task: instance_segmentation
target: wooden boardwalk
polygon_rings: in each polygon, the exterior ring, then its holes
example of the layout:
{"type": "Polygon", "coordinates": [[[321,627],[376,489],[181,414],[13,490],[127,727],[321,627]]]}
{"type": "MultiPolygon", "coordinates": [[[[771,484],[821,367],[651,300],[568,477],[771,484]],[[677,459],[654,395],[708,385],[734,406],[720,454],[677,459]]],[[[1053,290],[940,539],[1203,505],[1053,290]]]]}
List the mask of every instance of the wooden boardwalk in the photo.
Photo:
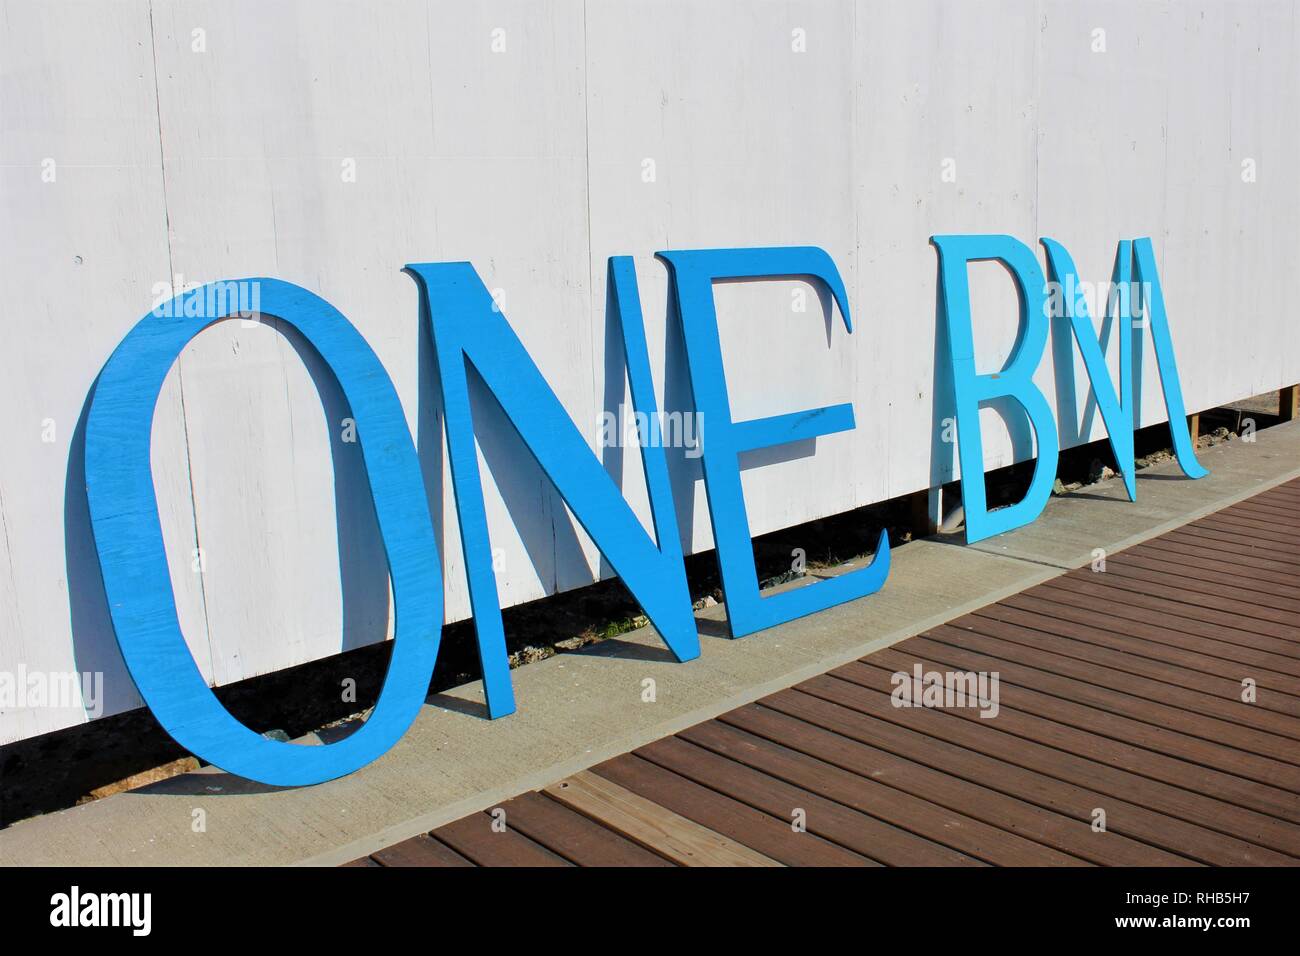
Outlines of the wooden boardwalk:
{"type": "Polygon", "coordinates": [[[587,865],[1294,865],[1300,862],[1300,537],[1300,481],[1293,481],[1107,558],[1104,573],[1084,567],[842,667],[611,760],[538,792],[528,793],[357,861],[352,866],[587,865]],[[998,673],[998,713],[982,718],[979,707],[896,707],[891,699],[895,673],[922,671],[998,673]],[[1254,701],[1242,700],[1253,681],[1254,701]]]}

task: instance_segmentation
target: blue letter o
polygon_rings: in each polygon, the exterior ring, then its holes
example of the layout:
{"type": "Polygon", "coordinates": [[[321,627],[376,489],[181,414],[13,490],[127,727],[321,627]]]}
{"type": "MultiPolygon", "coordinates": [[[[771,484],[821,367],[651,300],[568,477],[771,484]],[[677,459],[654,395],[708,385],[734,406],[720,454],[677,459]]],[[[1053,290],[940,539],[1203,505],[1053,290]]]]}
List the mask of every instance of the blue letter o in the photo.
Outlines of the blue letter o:
{"type": "Polygon", "coordinates": [[[214,283],[181,295],[142,318],[116,348],[97,381],[86,425],[85,473],[90,517],[114,630],[131,677],[162,727],[183,747],[224,770],[265,784],[285,786],[314,784],[350,773],[382,755],[406,732],[424,701],[438,650],[443,608],[439,558],[417,457],[393,383],[366,342],[346,318],[323,299],[292,283],[265,278],[244,280],[258,292],[258,311],[291,324],[312,344],[335,375],[353,415],[388,564],[394,600],[395,640],[384,686],[371,715],[357,731],[339,742],[321,746],[302,746],[268,739],[239,723],[216,699],[190,654],[179,625],[161,532],[150,462],[152,419],[164,378],[186,344],[209,324],[232,315],[239,306],[224,299],[233,282],[214,283]]]}

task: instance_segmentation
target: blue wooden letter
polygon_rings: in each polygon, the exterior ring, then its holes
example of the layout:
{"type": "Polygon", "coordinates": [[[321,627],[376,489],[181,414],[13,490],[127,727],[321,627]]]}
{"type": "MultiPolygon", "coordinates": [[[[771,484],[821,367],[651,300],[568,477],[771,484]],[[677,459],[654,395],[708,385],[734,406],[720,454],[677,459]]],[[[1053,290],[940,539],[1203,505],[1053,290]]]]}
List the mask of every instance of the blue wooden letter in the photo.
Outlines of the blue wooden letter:
{"type": "Polygon", "coordinates": [[[771,248],[668,251],[657,253],[671,268],[695,405],[701,420],[703,438],[702,465],[732,637],[740,637],[877,591],[887,578],[891,559],[887,532],[882,532],[870,566],[809,586],[765,597],[760,594],[737,457],[743,452],[854,429],[853,406],[842,404],[742,422],[732,420],[711,283],[718,279],[804,276],[820,281],[834,296],[847,330],[852,331],[846,293],[834,262],[823,249],[812,247],[771,248]]]}
{"type": "Polygon", "coordinates": [[[391,660],[380,697],[365,724],[344,740],[324,746],[301,746],[269,739],[240,724],[215,698],[189,652],[178,621],[159,520],[150,462],[151,424],[163,380],[186,344],[205,327],[239,309],[223,294],[232,283],[213,283],[177,297],[142,318],[119,344],[102,371],[94,391],[86,426],[85,475],[90,518],[114,630],[131,677],[160,724],[182,746],[226,771],[274,786],[314,784],[350,773],[379,757],[403,735],[423,704],[438,650],[442,616],[442,586],[438,555],[417,458],[395,390],[373,351],[346,318],[321,298],[291,283],[262,278],[241,280],[256,289],[260,312],[292,324],[313,345],[336,377],[353,415],[389,566],[396,624],[391,660]]]}
{"type": "MultiPolygon", "coordinates": [[[[658,543],[651,541],[640,522],[506,322],[470,262],[408,264],[421,290],[421,324],[432,336],[440,375],[451,470],[489,713],[493,718],[512,713],[514,705],[481,486],[467,380],[467,367],[472,364],[541,469],[636,598],[679,662],[699,656],[699,646],[662,448],[653,443],[641,450],[658,543]]],[[[615,284],[633,400],[637,411],[657,418],[635,278],[628,259],[611,260],[610,281],[615,284]]]]}
{"type": "MultiPolygon", "coordinates": [[[[1160,284],[1149,237],[1133,241],[1123,240],[1118,243],[1112,278],[1119,328],[1119,396],[1115,393],[1084,297],[1064,293],[1062,301],[1090,379],[1091,386],[1130,499],[1136,500],[1133,433],[1135,423],[1133,349],[1134,338],[1140,334],[1141,324],[1134,319],[1132,291],[1135,283],[1140,314],[1149,326],[1169,419],[1170,432],[1180,469],[1190,478],[1200,478],[1209,473],[1195,458],[1160,284]]],[[[1050,277],[1065,291],[1079,287],[1074,261],[1061,243],[1043,237],[1050,277]]]]}
{"type": "Polygon", "coordinates": [[[1041,242],[1046,251],[1049,277],[1062,291],[1061,298],[1064,314],[1069,323],[1089,377],[1090,384],[1130,500],[1136,500],[1133,429],[1132,320],[1131,299],[1132,243],[1126,240],[1118,244],[1112,275],[1119,343],[1119,392],[1117,396],[1089,311],[1086,299],[1073,293],[1079,287],[1075,264],[1063,245],[1049,238],[1041,238],[1041,242]]]}
{"type": "Polygon", "coordinates": [[[1197,461],[1187,422],[1187,418],[1163,296],[1150,238],[1138,238],[1133,244],[1135,282],[1142,300],[1141,312],[1149,327],[1161,380],[1174,450],[1180,468],[1187,477],[1194,479],[1205,477],[1210,472],[1197,461]]]}
{"type": "Polygon", "coordinates": [[[941,290],[940,307],[950,346],[950,368],[954,394],[963,503],[968,544],[1031,522],[1038,516],[1051,493],[1060,446],[1052,410],[1032,379],[1043,352],[1049,329],[1044,275],[1032,250],[1010,236],[988,235],[932,236],[939,253],[941,290]],[[1031,484],[1023,499],[1012,506],[991,512],[987,509],[979,407],[1001,398],[1014,398],[1024,410],[1037,437],[1037,459],[1031,484]],[[1004,264],[1015,280],[1019,301],[1020,320],[1017,340],[1006,366],[996,373],[981,376],[975,372],[967,267],[970,261],[996,260],[1004,264]]]}

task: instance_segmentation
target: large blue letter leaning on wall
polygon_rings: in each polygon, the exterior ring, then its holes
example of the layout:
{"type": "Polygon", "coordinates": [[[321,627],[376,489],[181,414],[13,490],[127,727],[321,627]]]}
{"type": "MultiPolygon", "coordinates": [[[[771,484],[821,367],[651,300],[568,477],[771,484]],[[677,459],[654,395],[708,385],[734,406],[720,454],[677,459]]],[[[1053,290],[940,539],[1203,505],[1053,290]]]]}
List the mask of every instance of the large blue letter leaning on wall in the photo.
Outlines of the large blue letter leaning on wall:
{"type": "Polygon", "coordinates": [[[1063,245],[1047,237],[1041,240],[1047,255],[1048,277],[1061,290],[1062,316],[1052,315],[1053,319],[1066,318],[1089,377],[1091,388],[1130,501],[1136,500],[1133,429],[1132,322],[1131,296],[1132,260],[1132,242],[1125,240],[1119,241],[1110,282],[1115,294],[1107,297],[1107,311],[1114,303],[1119,341],[1119,395],[1112,385],[1109,370],[1084,296],[1072,294],[1080,287],[1074,262],[1063,245]]]}
{"type": "Polygon", "coordinates": [[[882,532],[870,566],[808,586],[765,597],[760,594],[739,468],[740,453],[854,429],[853,406],[842,404],[736,423],[731,416],[712,286],[715,279],[806,277],[820,281],[833,295],[848,331],[853,331],[845,289],[833,260],[823,249],[812,247],[771,248],[668,251],[657,253],[671,269],[695,406],[702,422],[702,465],[732,637],[740,637],[878,591],[889,574],[890,554],[887,532],[882,532]]]}
{"type": "Polygon", "coordinates": [[[967,543],[971,543],[1034,521],[1049,498],[1055,475],[1059,444],[1053,412],[1032,378],[1044,350],[1049,329],[1044,275],[1032,250],[1008,235],[955,235],[931,237],[939,252],[941,293],[940,306],[950,345],[950,371],[953,388],[967,543]],[[1001,398],[1013,398],[1024,410],[1036,435],[1037,459],[1030,486],[1021,502],[992,512],[987,509],[979,412],[980,406],[1001,398]],[[994,259],[1004,265],[1015,280],[1019,302],[1019,332],[1007,364],[996,374],[978,375],[975,369],[967,263],[994,259]]]}
{"type": "MultiPolygon", "coordinates": [[[[469,262],[413,264],[406,267],[420,285],[422,324],[432,335],[441,382],[449,455],[471,601],[490,717],[513,713],[514,704],[482,493],[466,371],[471,363],[542,470],[634,596],[679,662],[699,656],[699,643],[685,573],[663,448],[646,441],[642,456],[658,544],[652,542],[629,505],[522,346],[469,262]]],[[[634,408],[649,420],[658,418],[631,260],[611,259],[610,281],[615,284],[634,408]]]]}
{"type": "MultiPolygon", "coordinates": [[[[1050,312],[1045,281],[1032,250],[1008,236],[933,236],[940,258],[941,318],[948,329],[968,544],[1029,523],[1037,517],[1049,496],[1059,449],[1055,421],[1045,398],[1032,380],[1046,344],[1050,312]],[[1024,499],[1013,506],[989,513],[986,505],[979,414],[979,405],[1001,396],[1014,398],[1025,409],[1038,439],[1038,450],[1034,476],[1024,499]],[[967,263],[991,258],[1002,262],[1015,278],[1020,301],[1020,332],[1007,366],[995,375],[977,375],[974,368],[967,263]]],[[[1153,341],[1177,461],[1189,479],[1209,474],[1197,460],[1190,436],[1162,292],[1149,238],[1120,242],[1111,281],[1116,286],[1120,328],[1119,395],[1114,388],[1084,299],[1063,295],[1065,315],[1069,320],[1131,501],[1137,496],[1133,459],[1133,382],[1132,337],[1138,333],[1132,317],[1130,288],[1136,284],[1153,341]]],[[[1077,274],[1071,257],[1061,244],[1044,237],[1050,275],[1067,290],[1077,288],[1077,274]]]]}
{"type": "MultiPolygon", "coordinates": [[[[1066,317],[1070,323],[1130,499],[1136,500],[1133,433],[1135,427],[1133,341],[1142,327],[1134,321],[1132,291],[1136,282],[1137,301],[1152,337],[1175,452],[1180,468],[1191,479],[1203,477],[1209,472],[1197,461],[1189,429],[1160,283],[1149,237],[1133,241],[1123,240],[1118,243],[1112,278],[1119,328],[1119,373],[1120,393],[1117,397],[1088,310],[1086,299],[1068,294],[1062,297],[1066,317]]],[[[1049,238],[1042,238],[1051,278],[1067,291],[1079,287],[1075,265],[1065,246],[1049,238]]]]}
{"type": "Polygon", "coordinates": [[[379,757],[403,735],[424,703],[438,649],[442,617],[442,584],[437,550],[417,458],[394,387],[372,350],[346,318],[321,298],[291,283],[262,278],[240,281],[257,284],[260,312],[292,324],[315,348],[336,377],[356,421],[358,437],[389,566],[394,603],[395,636],[391,660],[380,697],[366,723],[345,739],[325,746],[301,746],[269,739],[240,724],[216,699],[191,656],[179,626],[159,520],[150,463],[151,427],[157,398],[167,374],[186,344],[208,325],[235,312],[214,290],[232,283],[214,283],[184,294],[142,318],[113,352],[97,381],[86,425],[85,473],[89,511],[112,622],[125,662],[143,698],[165,730],[182,746],[226,771],[270,785],[310,785],[350,773],[379,757]]]}
{"type": "Polygon", "coordinates": [[[1136,287],[1142,302],[1141,313],[1149,327],[1161,380],[1175,454],[1181,470],[1188,478],[1198,479],[1210,473],[1197,461],[1187,421],[1187,416],[1160,282],[1150,239],[1144,237],[1133,241],[1134,273],[1136,287]]]}

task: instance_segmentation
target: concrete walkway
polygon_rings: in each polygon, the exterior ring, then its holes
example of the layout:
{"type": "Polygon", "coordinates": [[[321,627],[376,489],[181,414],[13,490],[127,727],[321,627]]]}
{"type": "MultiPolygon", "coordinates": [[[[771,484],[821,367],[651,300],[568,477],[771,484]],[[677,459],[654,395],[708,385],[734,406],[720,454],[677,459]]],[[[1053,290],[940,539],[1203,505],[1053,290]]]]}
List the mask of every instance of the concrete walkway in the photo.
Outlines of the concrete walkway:
{"type": "MultiPolygon", "coordinates": [[[[1138,473],[1138,501],[1130,504],[1118,479],[1052,500],[1036,524],[968,548],[958,538],[917,541],[896,549],[890,579],[880,594],[737,641],[726,640],[721,606],[700,613],[703,655],[691,664],[675,664],[649,628],[513,671],[520,712],[495,723],[482,719],[482,693],[476,684],[433,697],[404,739],[379,761],[347,778],[311,788],[276,791],[210,769],[0,830],[0,864],[57,865],[136,864],[336,864],[355,859],[533,789],[541,788],[616,756],[851,661],[1091,561],[1098,547],[1112,553],[1300,475],[1300,422],[1261,431],[1251,443],[1232,441],[1199,454],[1212,475],[1200,481],[1183,480],[1172,462],[1138,473]],[[643,702],[643,681],[655,681],[656,702],[643,702]],[[204,810],[206,832],[192,831],[198,809],[204,810]]],[[[808,587],[815,578],[789,584],[808,587]]]]}

